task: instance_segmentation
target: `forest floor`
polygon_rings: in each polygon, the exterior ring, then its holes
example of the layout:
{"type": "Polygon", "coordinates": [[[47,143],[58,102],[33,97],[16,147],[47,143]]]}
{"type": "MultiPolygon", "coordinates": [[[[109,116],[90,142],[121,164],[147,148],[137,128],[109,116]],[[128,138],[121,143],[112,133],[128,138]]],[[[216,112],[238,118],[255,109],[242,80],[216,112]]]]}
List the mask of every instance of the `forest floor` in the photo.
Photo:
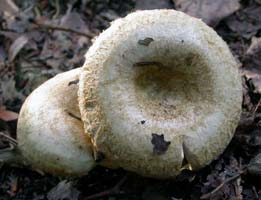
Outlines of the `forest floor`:
{"type": "MultiPolygon", "coordinates": [[[[31,91],[48,79],[61,72],[82,66],[85,53],[92,43],[92,39],[109,26],[111,21],[136,10],[159,8],[165,8],[181,10],[189,14],[200,18],[216,30],[221,37],[226,41],[240,65],[240,69],[242,76],[243,91],[242,116],[231,143],[225,151],[218,159],[199,171],[193,172],[184,170],[175,180],[157,180],[146,178],[121,170],[113,170],[97,167],[87,175],[80,178],[59,178],[47,174],[43,175],[28,169],[23,169],[2,165],[0,169],[0,200],[12,199],[17,200],[59,200],[70,200],[105,199],[109,200],[138,199],[146,200],[225,199],[238,199],[255,200],[261,199],[261,62],[261,0],[196,0],[192,1],[184,0],[141,0],[69,0],[65,2],[58,0],[27,0],[23,1],[1,0],[0,7],[0,133],[16,138],[16,127],[18,114],[22,104],[31,91]]],[[[8,148],[9,144],[5,137],[0,137],[0,149],[8,148]]]]}

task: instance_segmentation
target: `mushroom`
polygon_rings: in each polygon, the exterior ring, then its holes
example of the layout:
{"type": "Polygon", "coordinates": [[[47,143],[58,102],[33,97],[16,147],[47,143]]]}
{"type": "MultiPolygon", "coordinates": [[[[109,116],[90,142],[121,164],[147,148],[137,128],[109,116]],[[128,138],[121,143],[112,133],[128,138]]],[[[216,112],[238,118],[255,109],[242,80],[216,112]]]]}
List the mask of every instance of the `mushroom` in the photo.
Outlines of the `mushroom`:
{"type": "Polygon", "coordinates": [[[174,10],[135,11],[124,18],[114,21],[111,26],[98,37],[85,56],[86,60],[80,76],[79,91],[79,104],[82,119],[84,123],[85,131],[92,140],[94,151],[104,157],[104,164],[108,160],[127,170],[146,176],[156,178],[169,178],[177,176],[184,168],[197,170],[208,164],[222,153],[230,141],[232,137],[240,116],[242,96],[241,80],[238,70],[238,66],[225,42],[217,35],[215,31],[200,20],[174,10]]]}
{"type": "Polygon", "coordinates": [[[29,165],[34,169],[44,172],[48,172],[57,175],[75,175],[79,176],[85,174],[96,165],[92,156],[91,145],[89,137],[84,133],[83,126],[80,116],[77,98],[78,84],[80,68],[57,75],[43,84],[31,93],[24,103],[19,114],[17,134],[18,145],[12,153],[10,151],[0,155],[0,159],[4,157],[15,163],[19,163],[25,165],[29,165]]]}

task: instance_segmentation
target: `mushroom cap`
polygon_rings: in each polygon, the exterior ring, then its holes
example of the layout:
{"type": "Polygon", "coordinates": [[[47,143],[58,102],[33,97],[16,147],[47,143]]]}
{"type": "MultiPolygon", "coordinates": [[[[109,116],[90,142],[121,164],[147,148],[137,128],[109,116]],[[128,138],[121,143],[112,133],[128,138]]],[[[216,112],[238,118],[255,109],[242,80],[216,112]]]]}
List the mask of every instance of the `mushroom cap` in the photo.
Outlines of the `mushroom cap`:
{"type": "Polygon", "coordinates": [[[135,11],[124,18],[114,21],[111,26],[98,37],[85,56],[86,60],[80,76],[79,93],[79,106],[86,133],[91,137],[95,151],[104,154],[104,163],[108,159],[122,168],[145,176],[157,178],[168,178],[175,177],[185,168],[196,170],[206,165],[221,154],[230,141],[232,137],[240,116],[242,96],[241,80],[237,64],[225,42],[217,35],[215,31],[200,20],[174,10],[135,11]]]}
{"type": "Polygon", "coordinates": [[[79,79],[80,68],[79,68],[58,75],[47,81],[31,93],[22,106],[19,116],[17,130],[18,144],[22,154],[32,166],[33,168],[44,172],[48,172],[57,175],[80,175],[87,174],[95,165],[92,155],[90,139],[84,132],[79,110],[77,96],[78,87],[77,83],[79,79]]]}

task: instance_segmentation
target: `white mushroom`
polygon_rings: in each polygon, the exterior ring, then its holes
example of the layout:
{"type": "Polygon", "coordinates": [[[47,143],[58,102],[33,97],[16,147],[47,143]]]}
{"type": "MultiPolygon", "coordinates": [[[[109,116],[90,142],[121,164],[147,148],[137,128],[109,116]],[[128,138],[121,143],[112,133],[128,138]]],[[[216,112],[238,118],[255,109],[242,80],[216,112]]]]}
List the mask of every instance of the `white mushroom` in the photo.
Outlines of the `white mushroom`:
{"type": "Polygon", "coordinates": [[[217,35],[215,31],[200,20],[173,10],[153,10],[151,11],[140,11],[130,14],[126,17],[113,22],[110,28],[103,32],[97,39],[86,55],[86,60],[80,76],[79,95],[79,105],[86,132],[91,138],[96,153],[104,155],[104,163],[108,159],[125,169],[145,176],[157,178],[165,178],[176,177],[184,167],[196,170],[206,165],[221,154],[230,141],[232,137],[240,116],[242,99],[241,80],[236,63],[225,42],[217,35]]]}
{"type": "Polygon", "coordinates": [[[30,164],[33,168],[44,172],[48,172],[57,175],[80,175],[87,174],[89,170],[96,166],[92,156],[91,145],[89,138],[83,131],[83,125],[80,116],[77,98],[78,84],[78,77],[80,72],[80,68],[60,74],[49,80],[33,91],[31,95],[26,100],[21,109],[18,121],[17,135],[18,143],[18,149],[27,165],[30,164]]]}

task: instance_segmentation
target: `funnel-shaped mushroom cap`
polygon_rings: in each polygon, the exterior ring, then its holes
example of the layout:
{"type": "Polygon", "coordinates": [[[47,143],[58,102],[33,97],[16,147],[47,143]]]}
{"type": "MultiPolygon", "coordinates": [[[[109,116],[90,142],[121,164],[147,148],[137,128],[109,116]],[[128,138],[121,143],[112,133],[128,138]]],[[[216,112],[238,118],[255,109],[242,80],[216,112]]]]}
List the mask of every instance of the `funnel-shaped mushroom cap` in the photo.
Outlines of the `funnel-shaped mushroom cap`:
{"type": "Polygon", "coordinates": [[[58,75],[43,84],[31,93],[23,105],[19,115],[17,132],[19,148],[24,156],[32,166],[34,168],[46,172],[62,175],[77,175],[88,174],[86,173],[96,165],[92,157],[91,144],[88,136],[84,134],[83,125],[81,120],[78,106],[77,95],[78,87],[77,83],[79,78],[80,69],[76,69],[58,75]]]}
{"type": "Polygon", "coordinates": [[[200,20],[173,10],[154,10],[152,11],[139,11],[117,20],[105,31],[98,37],[93,45],[86,54],[86,60],[80,77],[79,94],[80,109],[86,132],[91,138],[96,151],[103,154],[105,158],[109,159],[123,168],[149,177],[162,178],[174,177],[186,166],[195,170],[204,166],[221,154],[230,141],[232,137],[240,116],[242,96],[241,85],[241,80],[236,63],[225,42],[217,35],[215,31],[200,20]]]}

